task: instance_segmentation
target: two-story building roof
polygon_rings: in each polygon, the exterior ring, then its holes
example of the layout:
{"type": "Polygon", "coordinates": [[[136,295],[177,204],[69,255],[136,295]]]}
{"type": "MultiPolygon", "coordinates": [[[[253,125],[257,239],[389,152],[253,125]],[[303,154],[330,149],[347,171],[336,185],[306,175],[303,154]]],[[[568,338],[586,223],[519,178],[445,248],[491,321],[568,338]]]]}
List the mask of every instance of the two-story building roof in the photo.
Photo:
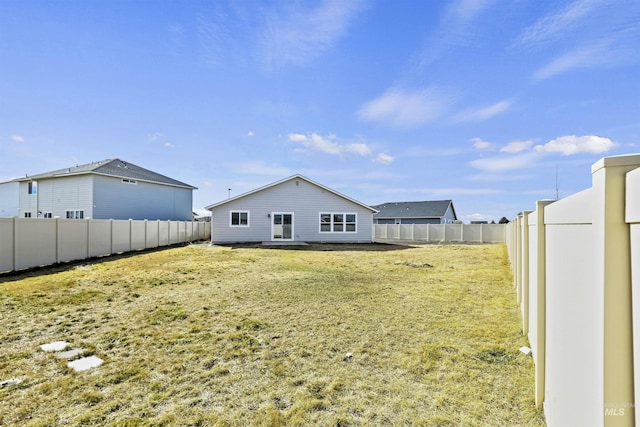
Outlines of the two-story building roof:
{"type": "Polygon", "coordinates": [[[119,159],[108,159],[102,161],[19,178],[0,185],[13,190],[8,191],[0,191],[0,197],[6,198],[0,205],[14,207],[5,211],[14,214],[17,205],[17,216],[34,218],[111,219],[123,219],[176,220],[187,221],[192,219],[192,192],[196,187],[119,159]],[[8,199],[16,194],[18,198],[17,202],[8,199]],[[13,189],[18,182],[17,193],[13,189]]]}

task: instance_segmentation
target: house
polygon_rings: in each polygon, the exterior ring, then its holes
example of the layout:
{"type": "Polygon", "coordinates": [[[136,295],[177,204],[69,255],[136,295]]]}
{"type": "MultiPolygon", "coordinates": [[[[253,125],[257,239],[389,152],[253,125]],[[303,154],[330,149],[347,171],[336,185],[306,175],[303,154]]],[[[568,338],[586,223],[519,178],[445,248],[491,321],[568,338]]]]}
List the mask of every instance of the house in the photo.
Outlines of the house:
{"type": "Polygon", "coordinates": [[[0,217],[15,217],[19,216],[19,182],[8,181],[10,182],[0,183],[0,217]]]}
{"type": "Polygon", "coordinates": [[[451,200],[440,200],[438,201],[391,202],[381,204],[372,207],[379,211],[374,216],[374,224],[450,224],[457,221],[456,213],[453,204],[451,200]]]}
{"type": "Polygon", "coordinates": [[[301,175],[297,174],[254,190],[205,207],[212,212],[212,242],[219,243],[260,242],[353,242],[363,243],[372,241],[373,215],[375,209],[313,181],[301,175]]]}
{"type": "MultiPolygon", "coordinates": [[[[106,219],[171,220],[192,221],[192,192],[195,187],[119,159],[108,159],[102,161],[19,178],[0,186],[18,183],[17,202],[19,217],[35,218],[106,219]]],[[[1,205],[12,206],[11,196],[7,196],[1,205]]],[[[0,197],[5,197],[4,192],[0,192],[0,197]]]]}

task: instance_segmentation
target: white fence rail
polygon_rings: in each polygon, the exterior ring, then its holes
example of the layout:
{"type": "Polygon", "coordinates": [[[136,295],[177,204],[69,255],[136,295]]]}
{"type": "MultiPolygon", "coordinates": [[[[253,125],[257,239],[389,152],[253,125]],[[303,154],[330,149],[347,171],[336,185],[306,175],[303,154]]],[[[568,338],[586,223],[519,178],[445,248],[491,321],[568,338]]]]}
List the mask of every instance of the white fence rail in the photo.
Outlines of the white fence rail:
{"type": "Polygon", "coordinates": [[[605,426],[640,426],[640,412],[634,406],[640,399],[640,155],[603,158],[592,166],[592,187],[559,201],[538,201],[534,211],[525,211],[507,228],[507,244],[512,264],[517,300],[522,313],[522,329],[529,339],[535,364],[535,398],[538,405],[543,405],[547,423],[550,427],[574,425],[605,426]]]}
{"type": "Polygon", "coordinates": [[[0,272],[5,272],[119,253],[206,239],[211,237],[211,223],[207,222],[126,220],[93,220],[16,218],[0,218],[0,272]]]}
{"type": "Polygon", "coordinates": [[[506,238],[506,226],[503,224],[374,224],[374,230],[373,235],[375,241],[401,241],[428,242],[504,243],[506,238]]]}

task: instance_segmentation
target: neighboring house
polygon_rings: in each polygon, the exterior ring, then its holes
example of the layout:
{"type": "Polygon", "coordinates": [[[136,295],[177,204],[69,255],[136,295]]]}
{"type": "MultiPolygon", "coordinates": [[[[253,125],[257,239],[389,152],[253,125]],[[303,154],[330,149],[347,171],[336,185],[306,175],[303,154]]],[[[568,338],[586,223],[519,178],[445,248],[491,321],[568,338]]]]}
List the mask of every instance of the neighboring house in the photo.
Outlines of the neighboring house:
{"type": "Polygon", "coordinates": [[[376,210],[368,206],[298,174],[206,207],[212,214],[212,242],[217,243],[262,242],[353,242],[363,243],[372,241],[372,215],[376,210]]]}
{"type": "Polygon", "coordinates": [[[101,219],[171,220],[192,221],[192,192],[195,187],[119,159],[109,159],[102,161],[19,178],[5,184],[18,183],[18,217],[42,218],[101,219]]]}
{"type": "Polygon", "coordinates": [[[11,181],[3,183],[0,183],[0,217],[15,217],[19,216],[19,189],[20,185],[18,182],[11,181]]]}
{"type": "Polygon", "coordinates": [[[450,224],[457,221],[456,213],[453,204],[451,200],[443,200],[439,201],[392,202],[390,202],[372,207],[379,211],[374,216],[374,223],[379,224],[450,224]]]}

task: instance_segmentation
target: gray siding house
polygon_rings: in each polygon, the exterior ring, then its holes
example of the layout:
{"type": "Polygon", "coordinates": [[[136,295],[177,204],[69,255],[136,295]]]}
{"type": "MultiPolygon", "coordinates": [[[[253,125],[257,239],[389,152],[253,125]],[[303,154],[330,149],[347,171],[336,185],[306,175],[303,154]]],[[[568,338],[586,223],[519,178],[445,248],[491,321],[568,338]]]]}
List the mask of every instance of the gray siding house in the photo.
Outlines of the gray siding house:
{"type": "Polygon", "coordinates": [[[368,206],[298,174],[251,191],[206,207],[212,214],[212,243],[264,242],[322,242],[367,243],[372,242],[372,215],[376,210],[368,206]]]}
{"type": "Polygon", "coordinates": [[[19,184],[18,195],[19,217],[45,218],[98,219],[173,220],[192,221],[192,191],[197,188],[184,183],[119,159],[108,159],[103,161],[20,178],[12,181],[19,184]]]}
{"type": "Polygon", "coordinates": [[[451,200],[441,200],[439,201],[392,202],[389,202],[372,207],[379,211],[374,216],[374,223],[379,224],[450,224],[457,221],[457,216],[453,204],[451,200]]]}

